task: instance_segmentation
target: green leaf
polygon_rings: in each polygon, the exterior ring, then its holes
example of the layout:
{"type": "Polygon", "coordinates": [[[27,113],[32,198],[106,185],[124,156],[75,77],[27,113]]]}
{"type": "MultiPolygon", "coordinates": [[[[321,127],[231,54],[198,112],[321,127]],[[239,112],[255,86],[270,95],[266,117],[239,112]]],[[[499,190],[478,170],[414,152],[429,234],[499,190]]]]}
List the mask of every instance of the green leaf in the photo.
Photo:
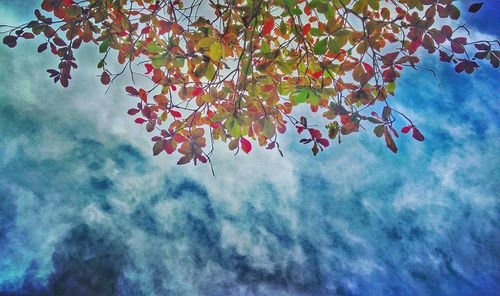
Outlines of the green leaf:
{"type": "Polygon", "coordinates": [[[369,6],[374,10],[379,10],[380,8],[380,0],[370,0],[369,2],[369,6]]]}
{"type": "Polygon", "coordinates": [[[227,119],[225,123],[225,126],[230,135],[234,138],[239,138],[241,135],[241,127],[236,118],[235,117],[231,117],[227,119]]]}
{"type": "Polygon", "coordinates": [[[321,40],[316,42],[314,46],[314,53],[318,55],[322,55],[326,53],[327,52],[328,40],[329,39],[325,38],[321,40]]]}
{"type": "Polygon", "coordinates": [[[344,38],[336,37],[334,38],[330,38],[328,43],[328,47],[331,53],[336,53],[340,52],[340,50],[346,42],[342,42],[344,38]]]}
{"type": "Polygon", "coordinates": [[[152,66],[157,69],[161,67],[166,65],[167,58],[167,54],[160,54],[162,55],[158,55],[152,58],[151,61],[152,66]]]}
{"type": "Polygon", "coordinates": [[[216,73],[216,71],[214,65],[211,63],[209,63],[207,69],[206,74],[205,72],[205,76],[208,80],[212,80],[214,77],[216,73]]]}
{"type": "Polygon", "coordinates": [[[384,125],[378,125],[374,128],[374,132],[377,137],[382,137],[384,133],[384,125]]]}
{"type": "Polygon", "coordinates": [[[369,0],[357,0],[352,9],[355,13],[359,14],[363,13],[363,12],[367,6],[369,0]]]}
{"type": "Polygon", "coordinates": [[[390,82],[392,83],[388,83],[386,86],[386,88],[387,92],[393,95],[394,95],[395,88],[396,86],[395,82],[390,82]]]}
{"type": "Polygon", "coordinates": [[[272,138],[276,133],[276,128],[273,122],[270,118],[266,117],[259,119],[259,124],[261,125],[262,129],[261,134],[267,138],[272,138]]]}
{"type": "Polygon", "coordinates": [[[305,88],[298,90],[295,94],[292,99],[296,104],[303,103],[305,103],[307,100],[309,94],[309,90],[305,88]]]}
{"type": "Polygon", "coordinates": [[[100,53],[104,53],[108,50],[109,46],[109,44],[110,38],[105,38],[102,43],[101,43],[99,47],[99,51],[100,53]]]}
{"type": "Polygon", "coordinates": [[[151,42],[146,46],[146,50],[151,53],[160,53],[161,51],[161,49],[155,42],[151,42]]]}

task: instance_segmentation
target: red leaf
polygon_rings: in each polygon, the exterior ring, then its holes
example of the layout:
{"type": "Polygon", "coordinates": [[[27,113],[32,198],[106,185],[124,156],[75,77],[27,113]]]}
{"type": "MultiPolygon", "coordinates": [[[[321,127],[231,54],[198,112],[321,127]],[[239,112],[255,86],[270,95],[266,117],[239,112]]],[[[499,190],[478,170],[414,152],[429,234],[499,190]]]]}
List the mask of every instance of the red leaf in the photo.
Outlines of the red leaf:
{"type": "Polygon", "coordinates": [[[153,67],[152,64],[146,63],[148,64],[145,64],[146,71],[145,74],[149,74],[153,71],[153,67]]]}
{"type": "Polygon", "coordinates": [[[324,72],[323,70],[319,70],[321,71],[318,71],[312,74],[312,77],[317,78],[315,79],[319,79],[323,74],[324,72]]]}
{"type": "Polygon", "coordinates": [[[341,123],[344,124],[348,123],[350,120],[350,115],[348,114],[344,115],[341,115],[340,120],[341,118],[341,123]]]}
{"type": "Polygon", "coordinates": [[[128,86],[127,88],[126,86],[126,91],[130,94],[128,95],[134,96],[138,96],[139,93],[138,92],[134,87],[130,86],[128,86]]]}
{"type": "Polygon", "coordinates": [[[177,141],[175,142],[180,143],[188,141],[189,140],[185,137],[177,133],[176,134],[175,133],[173,137],[174,141],[177,141]]]}
{"type": "Polygon", "coordinates": [[[134,115],[140,112],[140,110],[138,109],[133,108],[129,109],[127,113],[130,115],[134,115]]]}
{"type": "Polygon", "coordinates": [[[483,4],[483,2],[479,2],[481,3],[475,3],[469,6],[469,7],[468,11],[472,13],[475,13],[480,10],[483,4]]]}
{"type": "Polygon", "coordinates": [[[311,28],[311,24],[309,23],[305,25],[304,25],[302,29],[302,35],[307,35],[311,28]]]}
{"type": "Polygon", "coordinates": [[[27,39],[32,39],[36,36],[34,34],[27,32],[26,32],[22,34],[21,37],[27,39]]]}
{"type": "Polygon", "coordinates": [[[448,55],[446,52],[439,50],[440,60],[444,62],[450,62],[452,60],[452,56],[448,55]]]}
{"type": "Polygon", "coordinates": [[[441,33],[442,33],[447,37],[445,38],[450,38],[452,34],[452,32],[453,32],[451,27],[447,25],[444,25],[441,29],[441,33]]]}
{"type": "Polygon", "coordinates": [[[16,46],[17,44],[17,36],[9,35],[10,36],[5,36],[3,39],[3,43],[7,45],[7,46],[12,48],[16,46]]]}
{"type": "Polygon", "coordinates": [[[324,146],[324,147],[328,147],[329,145],[329,141],[327,139],[323,138],[319,138],[318,140],[317,138],[317,142],[324,146]]]}
{"type": "Polygon", "coordinates": [[[240,140],[241,148],[244,152],[248,154],[252,149],[252,147],[251,142],[246,139],[242,137],[240,137],[240,140]]]}
{"type": "Polygon", "coordinates": [[[460,73],[464,71],[468,63],[467,61],[463,61],[459,63],[455,66],[455,71],[458,73],[460,73]]]}
{"type": "Polygon", "coordinates": [[[175,150],[177,146],[174,141],[170,140],[172,139],[166,141],[165,140],[164,149],[167,154],[171,154],[176,151],[175,150]]]}
{"type": "Polygon", "coordinates": [[[146,120],[142,118],[136,118],[135,121],[135,123],[140,124],[142,124],[146,122],[146,120]]]}
{"type": "Polygon", "coordinates": [[[200,155],[197,157],[199,161],[200,160],[202,163],[206,163],[208,161],[206,157],[202,155],[200,155]]]}
{"type": "Polygon", "coordinates": [[[268,34],[273,30],[274,26],[274,19],[271,18],[271,19],[266,20],[264,23],[262,31],[262,35],[264,36],[268,34]]]}
{"type": "Polygon", "coordinates": [[[414,129],[413,127],[413,132],[412,137],[419,141],[424,141],[425,138],[424,137],[422,133],[415,127],[414,129]]]}
{"type": "Polygon", "coordinates": [[[182,114],[179,112],[174,110],[170,110],[170,114],[174,117],[182,117],[182,114]]]}
{"type": "Polygon", "coordinates": [[[312,12],[310,7],[308,7],[310,6],[306,4],[304,7],[304,13],[309,16],[309,14],[310,16],[312,12]]]}
{"type": "Polygon", "coordinates": [[[101,76],[100,80],[102,84],[107,85],[111,82],[110,75],[105,71],[104,71],[101,76]]]}
{"type": "Polygon", "coordinates": [[[319,139],[323,136],[322,135],[320,131],[316,129],[310,128],[309,131],[310,134],[313,139],[319,139]]]}
{"type": "Polygon", "coordinates": [[[372,66],[365,62],[362,63],[367,73],[371,76],[374,72],[374,70],[372,66]]]}
{"type": "Polygon", "coordinates": [[[43,43],[39,45],[38,50],[37,48],[38,53],[40,53],[46,50],[48,46],[48,43],[43,43]]]}
{"type": "Polygon", "coordinates": [[[404,127],[401,129],[401,131],[402,133],[407,134],[412,128],[413,127],[409,125],[404,127]]]}
{"type": "Polygon", "coordinates": [[[203,89],[199,87],[195,88],[195,89],[192,94],[193,96],[194,97],[199,95],[203,93],[203,89]]]}

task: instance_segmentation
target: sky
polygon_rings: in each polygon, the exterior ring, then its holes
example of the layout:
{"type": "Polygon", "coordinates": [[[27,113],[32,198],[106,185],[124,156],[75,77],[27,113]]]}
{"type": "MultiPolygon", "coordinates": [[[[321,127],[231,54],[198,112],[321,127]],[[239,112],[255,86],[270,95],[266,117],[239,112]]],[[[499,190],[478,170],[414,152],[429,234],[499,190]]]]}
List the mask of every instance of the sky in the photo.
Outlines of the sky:
{"type": "MultiPolygon", "coordinates": [[[[498,71],[485,64],[473,75],[456,74],[451,66],[427,55],[423,64],[435,70],[437,77],[426,71],[405,71],[392,101],[416,123],[427,139],[421,143],[406,137],[398,140],[399,152],[395,155],[386,148],[384,143],[369,132],[360,132],[314,157],[292,132],[282,139],[284,158],[275,151],[254,148],[250,155],[234,155],[222,146],[217,147],[213,158],[216,176],[212,177],[209,166],[177,166],[173,157],[152,155],[150,136],[125,113],[134,103],[123,91],[127,79],[118,82],[108,91],[98,83],[97,48],[84,47],[78,55],[79,67],[68,90],[52,84],[44,70],[57,64],[52,56],[36,54],[36,43],[23,41],[15,50],[0,46],[0,221],[0,295],[493,295],[500,290],[500,243],[499,222],[500,160],[498,156],[500,137],[498,71]]],[[[31,18],[38,1],[0,1],[0,23],[19,23],[31,18]]],[[[499,37],[494,1],[488,1],[469,26],[475,36],[499,37]]]]}

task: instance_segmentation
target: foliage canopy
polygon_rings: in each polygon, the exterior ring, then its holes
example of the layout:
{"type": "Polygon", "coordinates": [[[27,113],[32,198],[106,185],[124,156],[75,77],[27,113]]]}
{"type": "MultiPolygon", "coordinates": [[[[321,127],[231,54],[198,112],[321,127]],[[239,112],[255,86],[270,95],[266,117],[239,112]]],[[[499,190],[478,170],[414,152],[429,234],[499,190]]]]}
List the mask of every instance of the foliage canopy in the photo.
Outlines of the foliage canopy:
{"type": "MultiPolygon", "coordinates": [[[[412,137],[422,142],[425,138],[409,118],[389,105],[388,97],[394,94],[397,80],[405,68],[419,68],[419,53],[438,54],[442,62],[454,63],[457,72],[473,73],[479,66],[477,60],[486,60],[498,69],[500,53],[497,40],[469,40],[469,33],[464,25],[458,23],[461,13],[460,5],[452,0],[229,0],[223,1],[139,0],[43,0],[42,9],[52,17],[35,10],[35,20],[17,27],[8,27],[2,43],[14,48],[19,39],[32,39],[38,34],[42,40],[37,52],[49,51],[60,58],[59,67],[47,70],[55,82],[67,88],[73,69],[77,68],[74,52],[83,42],[97,45],[102,58],[98,63],[101,83],[108,85],[125,72],[146,77],[151,81],[151,85],[128,86],[125,91],[137,101],[137,106],[127,112],[149,132],[157,132],[152,138],[154,154],[179,152],[178,164],[209,162],[215,139],[227,143],[229,149],[249,153],[252,149],[251,138],[268,149],[279,149],[278,137],[291,125],[304,136],[299,143],[311,145],[314,155],[330,145],[329,139],[337,139],[373,125],[375,135],[384,139],[388,149],[398,152],[394,139],[399,134],[392,125],[399,116],[409,123],[401,129],[402,133],[412,133],[412,137]],[[307,106],[313,112],[320,112],[328,122],[322,131],[310,125],[306,117],[307,110],[298,106],[307,106]],[[122,68],[114,73],[107,62],[115,55],[122,68]]],[[[476,13],[483,3],[475,3],[468,7],[468,13],[476,13]]]]}

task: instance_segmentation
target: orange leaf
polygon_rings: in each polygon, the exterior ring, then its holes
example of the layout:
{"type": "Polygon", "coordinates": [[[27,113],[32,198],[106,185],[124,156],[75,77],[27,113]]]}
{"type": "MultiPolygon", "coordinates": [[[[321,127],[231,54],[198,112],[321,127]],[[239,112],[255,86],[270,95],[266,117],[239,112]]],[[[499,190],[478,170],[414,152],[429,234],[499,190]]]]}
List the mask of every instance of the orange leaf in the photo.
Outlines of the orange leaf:
{"type": "Polygon", "coordinates": [[[142,101],[145,101],[143,102],[147,103],[147,94],[145,90],[141,88],[138,93],[138,94],[142,101]]]}

